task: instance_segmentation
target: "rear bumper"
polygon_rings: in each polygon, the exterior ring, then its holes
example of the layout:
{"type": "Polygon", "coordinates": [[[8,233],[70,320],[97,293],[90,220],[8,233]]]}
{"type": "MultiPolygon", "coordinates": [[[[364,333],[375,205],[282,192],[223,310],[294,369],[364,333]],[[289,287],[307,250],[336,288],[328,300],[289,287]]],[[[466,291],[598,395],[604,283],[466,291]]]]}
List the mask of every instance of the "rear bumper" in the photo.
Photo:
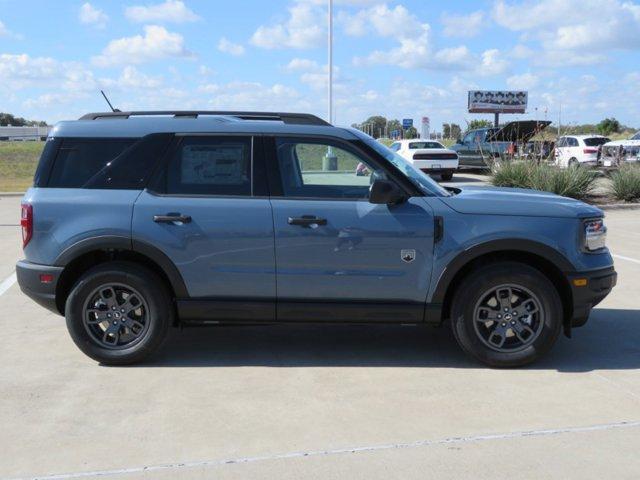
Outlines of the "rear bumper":
{"type": "Polygon", "coordinates": [[[24,293],[40,305],[57,314],[60,314],[56,302],[56,288],[60,275],[63,271],[63,267],[43,265],[32,263],[25,260],[22,260],[16,263],[16,273],[19,286],[24,293]],[[41,275],[50,275],[53,279],[46,283],[41,280],[41,275]]]}
{"type": "Polygon", "coordinates": [[[611,291],[617,282],[617,274],[612,266],[606,268],[588,272],[578,272],[567,275],[572,290],[573,302],[573,314],[571,320],[571,327],[577,327],[584,325],[587,321],[592,308],[601,302],[611,291]],[[576,286],[574,281],[579,279],[586,279],[586,285],[582,286],[576,286]]]}

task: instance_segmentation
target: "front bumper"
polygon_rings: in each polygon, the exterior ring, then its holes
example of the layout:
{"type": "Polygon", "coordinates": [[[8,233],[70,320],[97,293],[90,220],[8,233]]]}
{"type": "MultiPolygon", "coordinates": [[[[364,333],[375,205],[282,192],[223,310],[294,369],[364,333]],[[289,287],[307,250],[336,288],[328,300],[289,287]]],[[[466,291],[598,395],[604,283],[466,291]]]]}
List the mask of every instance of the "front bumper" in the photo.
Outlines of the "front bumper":
{"type": "Polygon", "coordinates": [[[567,275],[572,292],[573,302],[573,312],[570,323],[571,327],[578,327],[584,325],[587,321],[592,308],[601,302],[611,291],[617,282],[617,275],[613,266],[588,272],[578,272],[567,275]],[[581,284],[580,280],[586,280],[586,284],[579,287],[576,283],[581,284]]]}
{"type": "Polygon", "coordinates": [[[60,276],[64,268],[62,267],[43,265],[32,263],[25,260],[22,260],[16,263],[16,273],[19,286],[24,293],[40,305],[57,314],[60,314],[56,301],[56,287],[60,276]],[[46,282],[42,280],[42,276],[49,276],[46,282]]]}

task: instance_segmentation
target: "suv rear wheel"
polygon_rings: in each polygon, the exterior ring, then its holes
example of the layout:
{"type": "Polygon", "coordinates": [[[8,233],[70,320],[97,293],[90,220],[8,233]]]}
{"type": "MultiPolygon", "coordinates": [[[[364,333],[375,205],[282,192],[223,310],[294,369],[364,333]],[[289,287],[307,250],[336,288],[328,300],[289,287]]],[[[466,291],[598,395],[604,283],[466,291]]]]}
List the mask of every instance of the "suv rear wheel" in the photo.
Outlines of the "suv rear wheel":
{"type": "Polygon", "coordinates": [[[485,364],[495,367],[516,367],[532,363],[551,349],[561,331],[563,312],[560,298],[556,289],[547,277],[537,270],[527,265],[515,262],[502,262],[483,267],[466,277],[458,288],[453,300],[452,315],[453,332],[459,344],[466,353],[485,364]]]}
{"type": "Polygon", "coordinates": [[[74,342],[88,356],[102,363],[110,365],[121,365],[139,362],[160,347],[166,337],[173,318],[173,307],[170,300],[171,297],[163,282],[156,274],[144,267],[128,262],[110,262],[93,268],[82,275],[73,288],[67,300],[65,311],[67,327],[74,342]]]}

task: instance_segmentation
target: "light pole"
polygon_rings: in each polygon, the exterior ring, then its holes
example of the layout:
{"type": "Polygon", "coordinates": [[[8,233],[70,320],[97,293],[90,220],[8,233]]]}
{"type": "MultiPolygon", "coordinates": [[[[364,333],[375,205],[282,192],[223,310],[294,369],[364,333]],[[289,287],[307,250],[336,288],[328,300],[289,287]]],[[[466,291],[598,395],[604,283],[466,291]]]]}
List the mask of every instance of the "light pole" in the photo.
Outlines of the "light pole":
{"type": "Polygon", "coordinates": [[[333,0],[328,0],[328,122],[332,124],[333,118],[333,91],[332,87],[333,75],[332,69],[333,59],[333,39],[332,16],[332,12],[333,0]]]}
{"type": "MultiPolygon", "coordinates": [[[[328,116],[327,121],[332,124],[333,114],[333,91],[332,87],[333,75],[332,69],[333,59],[333,40],[332,17],[332,12],[333,0],[328,0],[328,79],[328,116]]],[[[326,155],[323,161],[323,171],[332,170],[334,171],[338,169],[338,160],[331,147],[328,147],[326,155]]]]}

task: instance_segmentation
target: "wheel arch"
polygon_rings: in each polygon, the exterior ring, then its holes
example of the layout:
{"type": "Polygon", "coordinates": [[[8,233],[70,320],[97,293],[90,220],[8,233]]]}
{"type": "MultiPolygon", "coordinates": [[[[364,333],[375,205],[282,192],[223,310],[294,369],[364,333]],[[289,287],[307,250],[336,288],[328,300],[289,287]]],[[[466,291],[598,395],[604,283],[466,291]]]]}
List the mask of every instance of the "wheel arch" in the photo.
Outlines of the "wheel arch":
{"type": "Polygon", "coordinates": [[[535,241],[520,239],[504,239],[480,244],[472,247],[459,254],[442,272],[432,296],[431,302],[442,305],[441,314],[441,320],[449,318],[454,294],[459,285],[468,273],[487,264],[503,261],[514,261],[526,264],[540,271],[552,282],[558,291],[563,305],[563,318],[565,325],[570,321],[573,311],[572,291],[565,273],[575,269],[570,261],[555,249],[535,241]]]}
{"type": "Polygon", "coordinates": [[[148,243],[134,240],[127,237],[113,236],[103,236],[85,239],[64,250],[55,261],[55,265],[64,267],[56,286],[56,306],[59,312],[64,315],[65,304],[72,287],[80,276],[89,269],[101,263],[118,260],[141,264],[158,274],[164,281],[171,292],[174,298],[188,298],[188,292],[181,274],[171,260],[161,251],[148,243]]]}

